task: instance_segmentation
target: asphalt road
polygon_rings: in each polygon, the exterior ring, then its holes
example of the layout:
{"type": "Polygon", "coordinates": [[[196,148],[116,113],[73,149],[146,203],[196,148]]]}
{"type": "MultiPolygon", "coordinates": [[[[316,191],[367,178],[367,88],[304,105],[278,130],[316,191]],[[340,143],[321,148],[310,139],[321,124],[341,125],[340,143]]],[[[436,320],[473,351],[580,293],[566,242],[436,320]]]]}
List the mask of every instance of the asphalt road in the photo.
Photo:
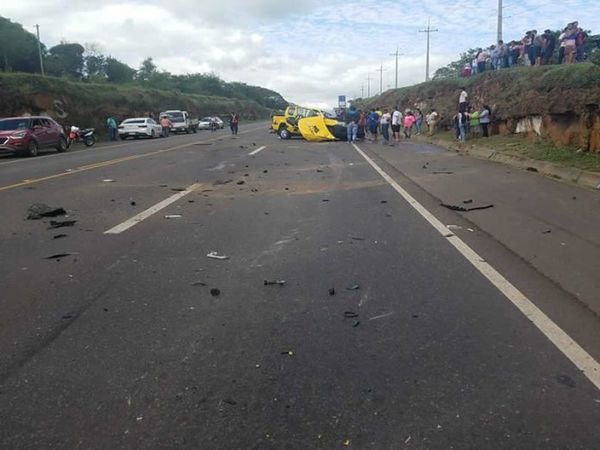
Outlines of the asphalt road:
{"type": "MultiPolygon", "coordinates": [[[[463,220],[457,213],[441,209],[427,189],[444,189],[443,179],[435,187],[417,184],[401,169],[441,151],[417,144],[394,149],[343,143],[312,144],[299,140],[282,141],[266,132],[267,123],[243,126],[236,140],[223,131],[148,141],[134,141],[34,159],[0,160],[0,201],[3,225],[0,229],[0,448],[205,448],[209,449],[406,448],[600,448],[600,394],[596,361],[600,353],[598,315],[569,301],[569,292],[521,258],[492,234],[440,232],[434,221],[463,220]],[[26,221],[28,207],[35,202],[67,209],[68,217],[26,221]],[[525,314],[506,286],[515,286],[547,315],[525,314]],[[50,220],[77,220],[72,227],[50,229],[50,220]],[[579,351],[547,324],[551,323],[582,346],[579,351]],[[468,261],[463,244],[479,253],[468,261]],[[223,260],[206,257],[211,251],[229,258],[223,260]],[[264,285],[264,281],[286,280],[284,285],[264,285]],[[506,277],[506,285],[493,274],[495,269],[506,277]],[[374,165],[391,177],[384,179],[374,165]]],[[[495,209],[477,211],[477,221],[494,223],[495,209]]]]}

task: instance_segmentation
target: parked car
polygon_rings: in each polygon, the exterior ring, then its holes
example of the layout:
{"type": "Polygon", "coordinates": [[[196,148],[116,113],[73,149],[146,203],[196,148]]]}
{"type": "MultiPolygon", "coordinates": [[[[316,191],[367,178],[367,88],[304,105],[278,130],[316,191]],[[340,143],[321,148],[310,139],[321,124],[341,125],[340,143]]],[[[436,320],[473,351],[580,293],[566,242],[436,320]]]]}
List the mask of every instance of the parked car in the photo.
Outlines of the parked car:
{"type": "Polygon", "coordinates": [[[201,119],[200,120],[198,124],[198,129],[207,129],[205,130],[211,129],[211,124],[212,122],[216,122],[217,126],[217,128],[223,129],[224,127],[224,122],[217,116],[208,116],[201,119]]]}
{"type": "Polygon", "coordinates": [[[165,115],[170,119],[172,123],[171,132],[174,133],[180,132],[191,133],[196,133],[198,128],[198,120],[190,117],[187,111],[175,110],[169,110],[160,113],[159,117],[163,117],[165,115]]]}
{"type": "Polygon", "coordinates": [[[60,152],[67,151],[67,141],[65,133],[62,127],[52,119],[48,117],[38,116],[31,117],[19,117],[0,119],[0,152],[31,156],[37,156],[40,149],[53,148],[60,152]]]}
{"type": "Polygon", "coordinates": [[[151,118],[131,118],[123,121],[118,127],[119,138],[123,140],[129,137],[136,138],[141,137],[153,138],[161,136],[162,132],[162,127],[155,121],[151,118]]]}

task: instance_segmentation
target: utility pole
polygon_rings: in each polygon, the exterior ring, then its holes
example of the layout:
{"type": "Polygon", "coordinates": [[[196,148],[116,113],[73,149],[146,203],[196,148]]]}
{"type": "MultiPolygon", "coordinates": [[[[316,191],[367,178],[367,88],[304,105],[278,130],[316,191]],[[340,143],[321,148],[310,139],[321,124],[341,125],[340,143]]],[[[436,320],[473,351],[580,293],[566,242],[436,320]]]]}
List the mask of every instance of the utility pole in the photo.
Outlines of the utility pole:
{"type": "Polygon", "coordinates": [[[398,57],[403,54],[401,53],[399,53],[399,49],[397,46],[396,52],[389,55],[391,56],[395,56],[395,89],[398,89],[398,57]]]}
{"type": "Polygon", "coordinates": [[[367,83],[368,81],[367,88],[367,98],[370,98],[370,90],[371,82],[370,73],[368,73],[367,83]]]}
{"type": "Polygon", "coordinates": [[[498,0],[498,8],[497,29],[497,42],[501,41],[502,40],[503,30],[503,2],[502,0],[498,0]]]}
{"type": "Polygon", "coordinates": [[[431,29],[430,24],[430,19],[428,19],[428,24],[427,29],[423,30],[419,30],[419,32],[422,32],[427,33],[427,40],[426,61],[426,74],[425,81],[429,81],[430,79],[429,73],[430,63],[430,34],[433,32],[437,32],[440,30],[436,29],[431,29]]]}
{"type": "Polygon", "coordinates": [[[364,98],[364,91],[365,87],[363,83],[361,86],[361,98],[364,98]]]}
{"type": "Polygon", "coordinates": [[[383,91],[383,72],[387,70],[383,68],[383,65],[381,65],[379,69],[375,70],[379,72],[380,72],[380,86],[379,95],[381,95],[383,91]]]}
{"type": "Polygon", "coordinates": [[[39,29],[39,23],[34,26],[36,27],[36,31],[38,44],[38,51],[40,64],[41,74],[43,76],[45,76],[43,62],[42,55],[40,38],[39,29]]]}

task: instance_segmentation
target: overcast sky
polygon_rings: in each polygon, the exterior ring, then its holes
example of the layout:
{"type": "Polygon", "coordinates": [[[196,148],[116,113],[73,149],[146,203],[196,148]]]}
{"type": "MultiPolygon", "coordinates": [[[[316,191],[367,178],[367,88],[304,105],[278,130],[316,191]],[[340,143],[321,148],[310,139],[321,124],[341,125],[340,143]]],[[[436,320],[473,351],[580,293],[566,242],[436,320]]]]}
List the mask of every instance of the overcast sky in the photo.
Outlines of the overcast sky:
{"type": "MultiPolygon", "coordinates": [[[[431,34],[431,72],[457,58],[459,53],[471,47],[487,46],[495,42],[498,0],[463,0],[459,1],[425,0],[409,1],[387,0],[294,0],[290,1],[274,0],[105,0],[93,3],[87,0],[21,0],[3,2],[0,14],[24,25],[27,30],[34,31],[33,25],[39,22],[42,41],[49,47],[62,41],[99,44],[104,51],[136,68],[145,57],[152,56],[160,69],[175,73],[214,72],[227,81],[241,81],[279,91],[287,100],[301,104],[331,108],[336,104],[338,95],[356,97],[367,93],[368,76],[371,78],[371,94],[379,93],[380,73],[376,71],[383,64],[383,90],[395,86],[395,58],[389,55],[398,47],[403,54],[399,60],[399,86],[423,82],[425,75],[425,33],[419,33],[431,19],[431,27],[440,30],[431,34]]],[[[504,0],[504,40],[520,38],[525,30],[557,29],[577,19],[582,27],[600,32],[600,0],[504,0]]]]}

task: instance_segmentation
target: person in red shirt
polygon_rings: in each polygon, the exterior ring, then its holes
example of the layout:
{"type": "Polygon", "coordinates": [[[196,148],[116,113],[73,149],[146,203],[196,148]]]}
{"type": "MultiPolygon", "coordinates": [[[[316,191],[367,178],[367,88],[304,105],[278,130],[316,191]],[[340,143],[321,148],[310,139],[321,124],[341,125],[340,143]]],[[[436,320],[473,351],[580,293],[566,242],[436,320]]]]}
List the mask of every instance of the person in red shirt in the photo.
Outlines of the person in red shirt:
{"type": "Polygon", "coordinates": [[[416,120],[416,119],[412,111],[408,111],[404,118],[404,131],[405,137],[409,139],[411,138],[412,128],[416,120]]]}
{"type": "Polygon", "coordinates": [[[169,135],[170,130],[172,126],[172,123],[167,115],[163,115],[160,120],[160,124],[162,128],[162,137],[168,137],[169,135]]]}

